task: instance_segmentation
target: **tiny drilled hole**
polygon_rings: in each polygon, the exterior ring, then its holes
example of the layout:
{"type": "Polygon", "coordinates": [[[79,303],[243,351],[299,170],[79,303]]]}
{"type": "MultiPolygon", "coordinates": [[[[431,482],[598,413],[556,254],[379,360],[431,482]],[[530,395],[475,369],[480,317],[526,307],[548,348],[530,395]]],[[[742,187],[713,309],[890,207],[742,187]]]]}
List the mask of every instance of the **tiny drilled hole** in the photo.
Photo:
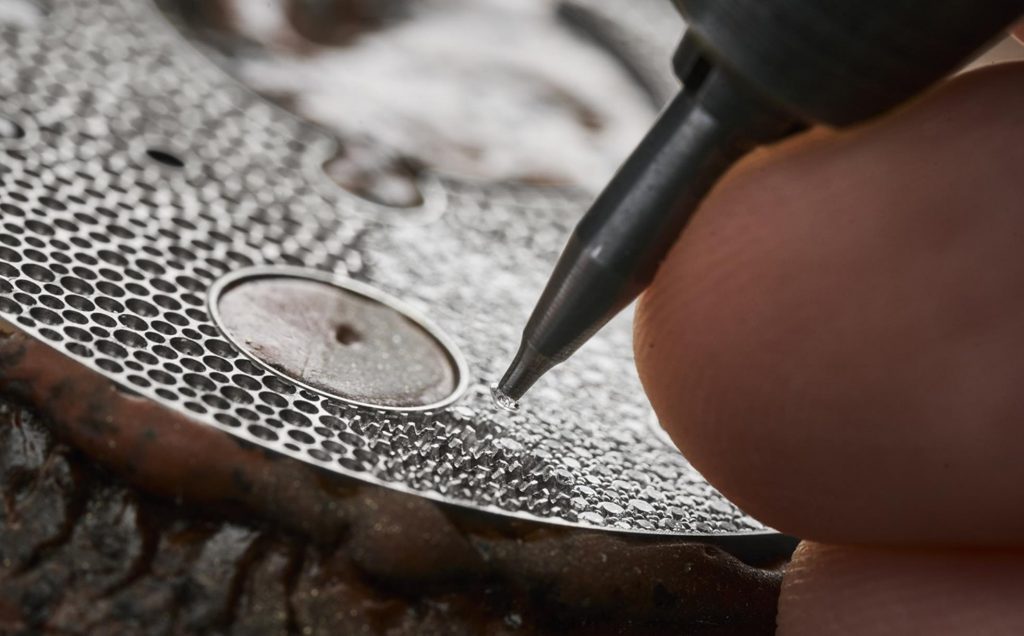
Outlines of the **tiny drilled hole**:
{"type": "Polygon", "coordinates": [[[164,165],[175,168],[183,168],[185,164],[183,160],[176,156],[168,152],[158,149],[151,148],[146,150],[146,155],[155,161],[164,165]]]}
{"type": "Polygon", "coordinates": [[[337,326],[335,330],[335,337],[336,341],[343,345],[350,345],[361,341],[362,339],[361,335],[350,325],[344,323],[337,326]]]}

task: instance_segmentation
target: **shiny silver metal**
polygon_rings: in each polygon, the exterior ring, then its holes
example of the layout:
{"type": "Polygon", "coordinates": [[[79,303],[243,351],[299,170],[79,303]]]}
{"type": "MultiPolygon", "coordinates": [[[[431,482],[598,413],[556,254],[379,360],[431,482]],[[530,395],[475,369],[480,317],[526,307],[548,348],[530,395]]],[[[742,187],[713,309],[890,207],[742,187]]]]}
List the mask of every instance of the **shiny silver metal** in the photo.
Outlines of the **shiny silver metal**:
{"type": "Polygon", "coordinates": [[[304,389],[356,406],[385,411],[412,412],[432,411],[449,406],[460,398],[468,386],[469,371],[465,360],[454,341],[428,319],[396,298],[382,292],[367,284],[313,270],[290,266],[261,266],[242,269],[228,274],[214,282],[208,293],[208,310],[213,321],[221,330],[225,338],[268,373],[278,375],[304,389]],[[441,400],[423,406],[394,406],[357,401],[335,392],[329,392],[306,383],[300,379],[283,373],[252,354],[251,350],[224,326],[219,305],[220,298],[226,290],[249,281],[269,278],[291,279],[319,282],[374,301],[397,312],[428,334],[441,345],[451,360],[457,380],[451,394],[441,400]]]}
{"type": "Polygon", "coordinates": [[[777,536],[724,499],[675,451],[649,431],[650,412],[632,365],[630,320],[616,319],[569,362],[535,388],[536,398],[514,415],[495,408],[487,387],[512,353],[511,345],[573,220],[590,202],[577,191],[429,178],[444,190],[427,214],[386,213],[338,187],[325,187],[319,164],[333,141],[323,132],[268,103],[201,56],[150,4],[136,0],[67,0],[34,27],[0,31],[0,113],[32,133],[16,140],[0,140],[0,317],[134,393],[247,442],[342,476],[505,517],[620,532],[761,541],[777,536]],[[348,403],[267,371],[222,334],[209,307],[210,294],[244,269],[297,268],[326,280],[357,281],[396,297],[416,314],[425,315],[464,357],[466,390],[457,401],[428,410],[398,411],[348,403]]]}

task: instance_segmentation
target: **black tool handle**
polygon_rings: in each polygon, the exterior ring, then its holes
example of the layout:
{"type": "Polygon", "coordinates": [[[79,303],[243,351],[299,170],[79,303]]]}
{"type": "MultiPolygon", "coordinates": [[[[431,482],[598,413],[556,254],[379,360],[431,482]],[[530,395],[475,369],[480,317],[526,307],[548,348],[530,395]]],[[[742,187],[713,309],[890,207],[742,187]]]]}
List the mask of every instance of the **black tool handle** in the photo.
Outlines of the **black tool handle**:
{"type": "Polygon", "coordinates": [[[504,399],[518,399],[539,377],[572,354],[649,284],[664,256],[714,183],[734,162],[752,148],[781,138],[809,123],[846,125],[877,115],[915,95],[956,68],[1024,11],[1023,0],[676,0],[690,26],[674,60],[685,90],[673,101],[576,227],[525,329],[520,349],[496,390],[504,399]]]}
{"type": "Polygon", "coordinates": [[[740,77],[765,98],[803,121],[841,126],[879,114],[908,99],[953,70],[1024,13],[1024,0],[674,0],[703,52],[716,63],[740,77]]]}

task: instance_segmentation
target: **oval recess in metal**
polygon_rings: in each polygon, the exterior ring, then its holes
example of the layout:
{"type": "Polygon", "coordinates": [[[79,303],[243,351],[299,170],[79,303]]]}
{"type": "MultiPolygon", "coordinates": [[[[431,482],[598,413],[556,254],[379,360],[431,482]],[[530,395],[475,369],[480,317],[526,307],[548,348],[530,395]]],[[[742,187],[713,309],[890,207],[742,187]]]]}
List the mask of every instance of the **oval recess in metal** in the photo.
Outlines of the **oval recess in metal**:
{"type": "Polygon", "coordinates": [[[208,304],[214,322],[226,338],[254,362],[304,388],[352,404],[386,410],[423,411],[441,408],[457,400],[467,387],[468,373],[465,361],[455,344],[436,326],[402,302],[366,284],[303,268],[262,266],[241,269],[218,280],[210,290],[208,304]]]}

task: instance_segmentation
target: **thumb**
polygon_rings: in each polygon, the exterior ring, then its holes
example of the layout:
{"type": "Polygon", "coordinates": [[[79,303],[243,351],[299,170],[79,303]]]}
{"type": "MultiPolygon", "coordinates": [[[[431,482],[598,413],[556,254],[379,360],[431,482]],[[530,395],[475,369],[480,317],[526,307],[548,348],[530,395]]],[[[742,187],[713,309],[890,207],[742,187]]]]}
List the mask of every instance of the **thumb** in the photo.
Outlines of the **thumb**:
{"type": "Polygon", "coordinates": [[[1020,601],[1024,596],[1024,553],[1009,551],[948,551],[875,549],[803,543],[795,553],[784,578],[777,621],[779,636],[850,636],[891,634],[970,635],[983,634],[991,636],[1024,634],[1024,610],[1020,601]]]}
{"type": "Polygon", "coordinates": [[[1024,536],[1024,258],[1024,64],[1006,64],[959,76],[925,99],[882,121],[845,133],[815,132],[741,164],[710,194],[662,266],[638,308],[635,347],[640,376],[663,425],[690,461],[722,492],[760,520],[802,538],[845,543],[1021,545],[1024,536]]]}

